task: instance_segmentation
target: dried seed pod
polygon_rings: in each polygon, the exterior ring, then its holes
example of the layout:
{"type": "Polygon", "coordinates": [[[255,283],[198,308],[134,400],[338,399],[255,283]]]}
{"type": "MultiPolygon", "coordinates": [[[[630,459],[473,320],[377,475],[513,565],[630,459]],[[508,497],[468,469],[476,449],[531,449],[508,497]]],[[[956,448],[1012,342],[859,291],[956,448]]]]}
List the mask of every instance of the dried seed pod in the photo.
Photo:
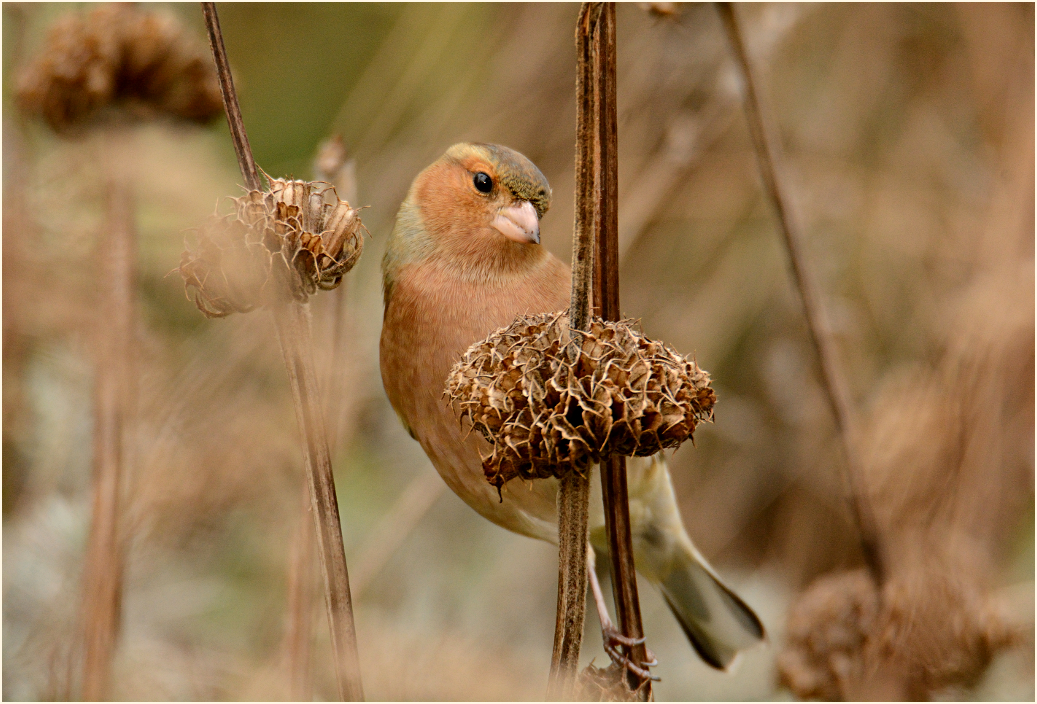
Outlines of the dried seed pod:
{"type": "Polygon", "coordinates": [[[836,702],[846,696],[850,683],[860,679],[861,655],[865,641],[874,629],[879,609],[878,588],[864,569],[822,577],[817,580],[794,605],[789,614],[785,649],[778,655],[777,666],[780,683],[801,698],[836,702]]]}
{"type": "Polygon", "coordinates": [[[251,191],[234,200],[236,213],[222,217],[214,216],[196,232],[197,247],[184,250],[179,269],[189,296],[193,289],[195,305],[208,317],[224,317],[234,312],[245,312],[274,303],[287,295],[302,302],[319,289],[328,290],[335,288],[360,257],[363,249],[362,225],[357,210],[338,198],[333,186],[324,183],[269,178],[269,191],[251,191]]]}
{"type": "Polygon", "coordinates": [[[941,547],[925,546],[926,555],[900,565],[880,589],[864,569],[827,575],[813,583],[790,608],[785,645],[776,662],[780,683],[802,699],[839,700],[931,700],[952,689],[971,686],[978,681],[998,651],[1013,644],[1012,633],[975,582],[977,573],[969,568],[977,564],[952,554],[940,556],[941,547]]]}
{"type": "Polygon", "coordinates": [[[62,131],[94,119],[107,108],[118,107],[122,112],[143,117],[162,114],[189,121],[204,122],[222,113],[222,101],[211,59],[205,46],[182,29],[174,18],[167,15],[141,11],[127,2],[98,6],[87,14],[71,13],[59,19],[51,29],[41,54],[19,74],[16,91],[23,110],[41,116],[55,131],[62,131]]]}
{"type": "Polygon", "coordinates": [[[627,683],[627,672],[625,668],[612,663],[607,668],[599,668],[590,664],[580,672],[577,681],[577,690],[579,694],[575,697],[575,701],[602,702],[626,702],[645,701],[643,690],[649,687],[651,680],[644,680],[636,692],[630,689],[627,683]]]}
{"type": "Polygon", "coordinates": [[[647,339],[633,328],[633,321],[607,322],[594,318],[589,333],[583,333],[579,358],[572,364],[566,354],[570,333],[565,313],[525,316],[472,346],[449,374],[446,394],[461,422],[466,419],[494,446],[491,454],[483,458],[484,474],[498,488],[514,477],[529,479],[558,476],[572,466],[579,471],[611,454],[647,456],[676,446],[690,438],[698,422],[711,420],[715,397],[708,374],[667,345],[647,339]]]}

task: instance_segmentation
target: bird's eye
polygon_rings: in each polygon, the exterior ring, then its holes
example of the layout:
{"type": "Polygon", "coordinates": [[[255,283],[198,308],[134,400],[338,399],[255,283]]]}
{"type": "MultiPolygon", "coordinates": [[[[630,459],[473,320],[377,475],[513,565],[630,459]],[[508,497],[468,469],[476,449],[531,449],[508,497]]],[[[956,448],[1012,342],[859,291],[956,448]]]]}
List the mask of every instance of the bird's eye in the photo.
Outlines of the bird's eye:
{"type": "Polygon", "coordinates": [[[493,183],[489,175],[483,172],[479,172],[474,175],[473,182],[477,190],[483,193],[489,193],[492,189],[493,183]]]}

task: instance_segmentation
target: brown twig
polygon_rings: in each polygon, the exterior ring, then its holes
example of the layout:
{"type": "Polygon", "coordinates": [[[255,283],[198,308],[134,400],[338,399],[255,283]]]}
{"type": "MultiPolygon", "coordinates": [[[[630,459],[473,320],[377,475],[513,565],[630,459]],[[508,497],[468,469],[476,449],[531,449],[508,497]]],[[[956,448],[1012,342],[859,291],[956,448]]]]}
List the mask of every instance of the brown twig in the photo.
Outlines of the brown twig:
{"type": "MultiPolygon", "coordinates": [[[[596,192],[595,253],[594,270],[596,301],[600,316],[606,321],[617,321],[621,318],[619,300],[618,173],[618,136],[616,82],[616,24],[614,3],[607,3],[593,34],[593,50],[595,74],[595,114],[600,184],[596,192]]],[[[623,636],[641,640],[643,633],[631,536],[625,456],[608,457],[601,465],[601,477],[612,581],[619,628],[623,636]]],[[[627,678],[630,689],[643,701],[651,700],[651,682],[628,669],[627,678]]],[[[639,664],[648,660],[644,642],[629,648],[625,647],[627,657],[639,664]]]]}
{"type": "Polygon", "coordinates": [[[274,310],[274,318],[295,402],[297,419],[303,440],[305,462],[308,472],[318,548],[324,583],[336,676],[340,695],[344,700],[359,701],[363,698],[351,597],[333,474],[313,360],[308,311],[297,302],[287,302],[274,310]]]}
{"type": "MultiPolygon", "coordinates": [[[[603,16],[604,3],[582,3],[576,30],[577,60],[577,120],[575,214],[572,265],[572,288],[569,317],[572,340],[567,353],[574,363],[579,357],[581,332],[589,329],[593,283],[593,249],[596,224],[602,220],[600,212],[602,179],[599,173],[603,166],[597,152],[597,126],[593,35],[603,16]]],[[[557,502],[558,508],[559,568],[555,634],[548,690],[548,699],[567,700],[573,698],[586,608],[588,512],[590,477],[573,470],[563,474],[559,482],[557,502]]]]}
{"type": "MultiPolygon", "coordinates": [[[[305,305],[290,300],[286,300],[272,311],[294,398],[297,419],[302,437],[323,578],[337,685],[340,699],[354,701],[363,700],[353,612],[336,495],[321,399],[312,354],[310,319],[305,305]]],[[[253,190],[259,190],[259,175],[247,140],[230,73],[214,3],[202,3],[211,46],[224,100],[234,146],[246,185],[253,190]]]]}
{"type": "Polygon", "coordinates": [[[229,127],[240,170],[250,190],[262,190],[259,174],[246,133],[226,52],[214,2],[201,2],[210,46],[213,56],[229,127]]]}
{"type": "Polygon", "coordinates": [[[288,659],[290,699],[294,701],[312,701],[311,643],[313,614],[312,609],[314,586],[313,573],[314,545],[315,541],[311,494],[308,481],[303,481],[302,487],[298,528],[295,534],[290,556],[287,603],[288,607],[288,623],[286,637],[288,659]]]}
{"type": "Polygon", "coordinates": [[[859,533],[864,559],[874,579],[881,584],[885,576],[883,547],[871,508],[860,484],[861,471],[855,448],[855,432],[846,385],[836,361],[835,347],[823,308],[820,292],[802,252],[802,229],[784,186],[783,165],[778,134],[769,110],[757,88],[758,83],[742,37],[736,10],[730,2],[718,3],[718,10],[728,34],[745,86],[744,105],[765,191],[775,210],[789,256],[795,282],[802,300],[809,333],[820,364],[821,380],[842,442],[846,463],[842,478],[848,506],[859,533]]]}
{"type": "Polygon", "coordinates": [[[126,471],[128,426],[133,413],[134,399],[132,376],[136,240],[131,192],[128,185],[117,178],[111,178],[107,186],[105,235],[101,245],[101,258],[104,263],[107,299],[103,305],[104,314],[99,338],[95,395],[94,474],[91,522],[84,576],[83,618],[84,638],[82,697],[85,701],[108,699],[112,663],[119,631],[124,560],[120,521],[122,486],[126,471]]]}
{"type": "Polygon", "coordinates": [[[560,701],[573,699],[585,617],[587,583],[587,536],[589,493],[590,486],[589,475],[582,475],[574,469],[563,474],[559,481],[558,498],[559,575],[556,614],[556,625],[548,690],[548,700],[560,701]]]}
{"type": "MultiPolygon", "coordinates": [[[[315,534],[311,510],[309,482],[304,480],[301,487],[302,497],[299,527],[294,535],[290,558],[288,593],[288,622],[285,639],[287,655],[291,698],[297,701],[312,699],[312,672],[310,658],[312,633],[313,567],[315,534]]],[[[344,394],[343,367],[339,359],[345,347],[344,318],[349,312],[345,304],[349,280],[343,280],[340,286],[332,293],[329,309],[332,346],[325,367],[325,391],[326,423],[330,430],[329,449],[333,452],[341,432],[341,420],[344,394]]],[[[314,166],[316,180],[334,184],[347,202],[356,203],[354,161],[347,160],[341,136],[337,135],[323,145],[314,166]]],[[[363,590],[358,584],[358,572],[354,564],[350,595],[356,596],[363,590]]]]}

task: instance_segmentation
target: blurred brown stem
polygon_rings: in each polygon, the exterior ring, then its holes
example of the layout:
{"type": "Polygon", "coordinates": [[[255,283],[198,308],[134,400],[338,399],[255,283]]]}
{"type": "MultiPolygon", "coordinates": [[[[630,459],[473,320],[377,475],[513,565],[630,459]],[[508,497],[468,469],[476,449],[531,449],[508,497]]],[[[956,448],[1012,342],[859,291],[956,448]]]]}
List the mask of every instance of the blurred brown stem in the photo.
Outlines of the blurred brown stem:
{"type": "Polygon", "coordinates": [[[311,651],[312,629],[312,607],[314,587],[313,570],[314,522],[311,516],[312,502],[309,481],[304,481],[302,485],[300,518],[291,553],[288,586],[288,626],[286,636],[289,666],[290,697],[292,701],[312,701],[311,651]]]}
{"type": "MultiPolygon", "coordinates": [[[[311,643],[312,639],[313,565],[315,536],[308,479],[301,484],[302,496],[299,526],[294,537],[290,560],[288,594],[288,624],[286,638],[291,699],[297,701],[310,701],[312,697],[311,643]]],[[[333,453],[342,429],[341,418],[345,388],[340,357],[345,347],[345,330],[348,326],[343,319],[349,314],[346,302],[348,280],[343,280],[340,286],[330,294],[331,302],[329,309],[332,346],[325,373],[325,391],[326,423],[330,430],[329,449],[333,453]]],[[[345,153],[341,138],[337,135],[330,144],[338,150],[331,156],[340,157],[329,161],[326,155],[317,156],[315,171],[316,180],[329,182],[338,187],[344,199],[353,204],[356,198],[355,177],[352,160],[344,163],[345,153]],[[336,176],[344,172],[347,178],[343,188],[336,176]]],[[[355,568],[351,586],[351,594],[358,594],[363,590],[357,580],[363,573],[355,568]]]]}
{"type": "MultiPolygon", "coordinates": [[[[320,394],[312,354],[311,327],[306,305],[288,299],[272,311],[293,394],[309,480],[319,555],[324,582],[333,658],[340,699],[354,701],[363,699],[354,619],[337,500],[320,394]]],[[[244,128],[231,76],[214,3],[201,3],[238,162],[249,189],[260,190],[259,177],[244,128]]]]}
{"type": "Polygon", "coordinates": [[[280,305],[273,313],[295,401],[297,419],[302,437],[323,578],[335,668],[340,697],[345,700],[358,701],[363,699],[354,621],[335,486],[315,370],[311,353],[310,324],[307,308],[293,301],[280,305]]]}
{"type": "Polygon", "coordinates": [[[802,229],[784,187],[783,166],[778,132],[773,122],[772,113],[763,102],[757,88],[758,82],[746,49],[734,5],[718,2],[718,10],[729,37],[745,86],[744,106],[765,191],[775,210],[791,263],[794,279],[802,300],[809,333],[820,364],[821,380],[841,439],[846,460],[843,481],[847,503],[860,536],[862,551],[866,564],[874,579],[881,585],[885,576],[883,547],[871,507],[860,483],[861,473],[855,447],[854,429],[846,385],[836,361],[835,346],[822,305],[820,292],[802,252],[802,229]]]}
{"type": "MultiPolygon", "coordinates": [[[[618,185],[618,139],[616,77],[616,23],[614,3],[607,3],[599,21],[592,30],[592,44],[594,75],[593,106],[596,138],[595,142],[598,184],[594,195],[595,233],[594,286],[600,316],[607,321],[620,320],[619,287],[618,185]]],[[[611,573],[619,630],[626,638],[641,639],[643,635],[631,535],[625,457],[613,456],[601,463],[601,477],[611,573]]],[[[643,701],[651,700],[651,681],[627,670],[628,687],[643,701]]],[[[642,643],[629,648],[624,646],[627,657],[639,665],[648,661],[646,646],[642,643]]]]}
{"type": "Polygon", "coordinates": [[[135,404],[132,377],[136,240],[129,184],[112,177],[107,185],[105,233],[100,248],[105,293],[98,337],[96,369],[94,449],[94,474],[91,523],[85,564],[83,606],[84,650],[82,697],[85,701],[103,700],[109,697],[111,665],[119,632],[124,560],[123,543],[120,532],[121,492],[125,474],[127,430],[135,404]]]}

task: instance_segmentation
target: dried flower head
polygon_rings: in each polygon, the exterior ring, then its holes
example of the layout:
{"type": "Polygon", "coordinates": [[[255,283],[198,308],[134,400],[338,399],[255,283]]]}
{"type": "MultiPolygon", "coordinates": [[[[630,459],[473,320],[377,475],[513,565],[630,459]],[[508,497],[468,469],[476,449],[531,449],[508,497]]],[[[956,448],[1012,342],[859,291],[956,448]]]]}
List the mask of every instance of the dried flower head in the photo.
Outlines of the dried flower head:
{"type": "Polygon", "coordinates": [[[880,590],[865,570],[828,575],[817,580],[790,609],[786,645],[776,661],[780,682],[801,699],[840,700],[902,699],[923,700],[940,696],[948,690],[974,684],[985,671],[997,650],[1012,646],[1014,634],[1003,621],[993,602],[982,594],[969,567],[974,565],[949,552],[937,558],[941,550],[932,546],[916,550],[913,561],[898,568],[880,590]],[[923,550],[928,553],[924,558],[917,554],[923,550]]]}
{"type": "Polygon", "coordinates": [[[583,334],[579,357],[573,364],[565,352],[571,336],[565,313],[525,316],[470,347],[448,376],[447,395],[462,423],[465,418],[493,445],[493,452],[482,460],[487,480],[499,488],[515,476],[527,479],[558,476],[570,466],[581,470],[611,454],[647,456],[676,446],[690,438],[698,422],[711,420],[715,397],[708,374],[664,343],[652,341],[633,329],[632,321],[610,322],[594,319],[589,333],[583,334]]]}
{"type": "Polygon", "coordinates": [[[363,249],[362,225],[357,210],[338,198],[334,187],[322,182],[270,179],[269,191],[251,191],[234,200],[236,213],[222,217],[213,215],[196,233],[197,247],[184,250],[179,269],[189,296],[193,289],[195,305],[208,317],[224,317],[234,312],[245,312],[289,298],[304,302],[319,289],[328,290],[335,288],[360,257],[363,249]]]}
{"type": "Polygon", "coordinates": [[[636,692],[631,690],[627,682],[627,672],[625,668],[613,663],[605,668],[598,668],[592,663],[582,670],[579,675],[576,683],[577,691],[576,701],[602,702],[623,702],[644,701],[643,691],[650,685],[651,680],[644,680],[636,692]]]}
{"type": "Polygon", "coordinates": [[[162,114],[185,120],[204,122],[221,113],[222,102],[211,59],[205,46],[183,30],[172,16],[141,11],[128,2],[99,6],[87,14],[71,13],[60,18],[51,29],[41,54],[20,73],[16,88],[19,102],[27,112],[41,116],[54,130],[60,131],[85,123],[112,106],[138,116],[162,114]]]}
{"type": "Polygon", "coordinates": [[[795,603],[788,616],[786,646],[776,661],[780,683],[801,698],[828,701],[842,700],[849,681],[859,679],[860,656],[865,640],[873,629],[878,611],[878,590],[865,569],[821,577],[795,603]]]}

